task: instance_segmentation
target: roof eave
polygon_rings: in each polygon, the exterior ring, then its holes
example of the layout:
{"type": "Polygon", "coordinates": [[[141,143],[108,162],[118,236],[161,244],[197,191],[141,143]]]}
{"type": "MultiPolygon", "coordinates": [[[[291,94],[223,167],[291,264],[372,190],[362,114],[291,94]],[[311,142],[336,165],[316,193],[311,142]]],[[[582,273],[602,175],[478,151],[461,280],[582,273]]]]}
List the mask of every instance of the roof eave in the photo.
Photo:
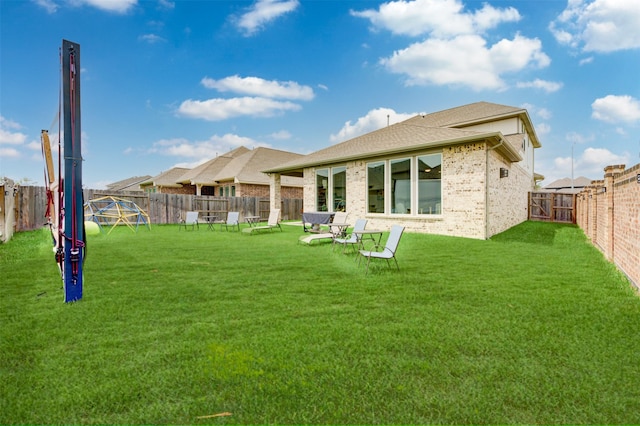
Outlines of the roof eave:
{"type": "Polygon", "coordinates": [[[492,132],[478,135],[471,135],[458,138],[425,143],[413,146],[409,149],[406,147],[397,147],[368,153],[365,155],[353,155],[341,157],[337,157],[327,160],[295,164],[285,168],[280,167],[264,170],[263,173],[277,173],[289,175],[292,173],[302,173],[305,168],[321,166],[325,165],[358,160],[365,158],[371,158],[397,154],[409,151],[417,151],[425,149],[441,148],[447,146],[458,145],[473,142],[486,142],[497,149],[505,158],[512,162],[522,161],[522,157],[508,144],[500,132],[492,132]]]}

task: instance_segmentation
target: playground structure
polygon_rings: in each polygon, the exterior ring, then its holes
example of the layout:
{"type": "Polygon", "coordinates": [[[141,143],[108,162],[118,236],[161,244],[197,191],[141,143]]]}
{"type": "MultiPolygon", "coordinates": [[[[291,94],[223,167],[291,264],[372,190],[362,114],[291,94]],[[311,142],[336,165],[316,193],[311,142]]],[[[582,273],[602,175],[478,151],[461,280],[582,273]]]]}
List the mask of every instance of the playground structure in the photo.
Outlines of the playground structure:
{"type": "Polygon", "coordinates": [[[150,220],[148,214],[136,204],[131,201],[112,196],[104,196],[86,202],[84,206],[84,215],[85,221],[91,221],[97,223],[102,233],[104,227],[110,227],[108,234],[118,225],[127,225],[132,231],[137,232],[139,225],[143,224],[150,230],[150,220]]]}

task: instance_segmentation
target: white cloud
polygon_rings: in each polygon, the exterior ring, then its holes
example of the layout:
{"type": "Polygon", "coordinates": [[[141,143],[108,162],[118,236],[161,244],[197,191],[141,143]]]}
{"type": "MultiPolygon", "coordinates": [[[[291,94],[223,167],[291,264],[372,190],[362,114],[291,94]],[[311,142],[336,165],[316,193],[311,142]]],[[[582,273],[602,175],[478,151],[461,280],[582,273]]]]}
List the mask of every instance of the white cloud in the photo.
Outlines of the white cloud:
{"type": "Polygon", "coordinates": [[[21,156],[20,155],[19,151],[14,148],[0,148],[0,157],[5,158],[18,158],[21,156]]]}
{"type": "Polygon", "coordinates": [[[461,85],[468,86],[475,90],[490,89],[502,89],[506,87],[501,77],[504,73],[520,71],[529,66],[546,67],[551,61],[542,51],[539,39],[530,39],[517,34],[513,40],[504,39],[488,48],[484,39],[476,35],[463,35],[449,40],[437,39],[430,39],[411,45],[405,49],[397,51],[390,57],[382,59],[381,62],[389,71],[407,75],[406,85],[424,85],[428,84],[445,85],[461,85]]]}
{"type": "Polygon", "coordinates": [[[539,79],[535,79],[535,80],[527,82],[518,82],[517,85],[518,88],[529,88],[540,89],[548,93],[552,93],[557,91],[561,89],[564,83],[558,82],[547,81],[539,79]]]}
{"type": "Polygon", "coordinates": [[[291,138],[292,137],[291,133],[285,130],[280,130],[282,131],[275,132],[269,135],[270,138],[276,140],[287,140],[291,138]]]}
{"type": "Polygon", "coordinates": [[[595,136],[591,135],[586,136],[576,132],[570,132],[565,135],[565,139],[573,144],[582,144],[590,142],[594,140],[595,140],[595,136]]]}
{"type": "Polygon", "coordinates": [[[221,92],[232,92],[245,95],[273,98],[278,98],[300,100],[311,100],[315,97],[312,87],[301,85],[293,81],[271,81],[256,77],[242,77],[235,75],[218,80],[216,80],[206,77],[202,79],[201,83],[204,87],[216,89],[221,92]]]}
{"type": "Polygon", "coordinates": [[[559,43],[588,52],[608,52],[640,48],[640,8],[637,0],[595,0],[591,1],[577,0],[570,0],[566,9],[550,24],[549,28],[559,43]]]}
{"type": "Polygon", "coordinates": [[[354,124],[350,121],[346,122],[342,128],[335,134],[330,135],[330,141],[333,143],[341,142],[387,126],[387,123],[392,124],[403,121],[418,114],[416,113],[396,113],[393,109],[385,108],[379,108],[370,111],[364,116],[357,119],[354,124]]]}
{"type": "Polygon", "coordinates": [[[126,13],[131,9],[137,4],[137,0],[74,0],[79,3],[89,5],[108,12],[119,13],[126,13]]]}
{"type": "Polygon", "coordinates": [[[155,34],[145,34],[138,37],[138,40],[146,42],[150,44],[167,41],[163,38],[155,34]]]}
{"type": "Polygon", "coordinates": [[[640,121],[640,101],[628,95],[619,96],[613,95],[608,95],[603,98],[596,99],[592,104],[592,118],[611,123],[632,123],[640,121]]]}
{"type": "Polygon", "coordinates": [[[155,142],[150,152],[157,153],[168,156],[190,158],[195,158],[201,163],[241,146],[270,146],[266,144],[247,137],[243,137],[235,134],[226,134],[221,136],[217,135],[212,135],[209,139],[202,141],[189,141],[183,138],[169,139],[165,139],[155,142]]]}
{"type": "MultiPolygon", "coordinates": [[[[74,7],[89,6],[97,8],[108,12],[122,14],[126,13],[137,5],[137,0],[66,0],[64,3],[74,7]]],[[[45,9],[50,14],[55,13],[61,6],[53,0],[32,0],[39,6],[45,9]]],[[[161,4],[168,4],[171,3],[164,0],[160,0],[161,4]]]]}
{"type": "Polygon", "coordinates": [[[192,118],[198,118],[210,121],[219,121],[240,116],[269,117],[279,115],[286,111],[296,111],[301,109],[300,105],[290,102],[285,102],[259,97],[241,97],[239,98],[224,99],[218,98],[201,101],[188,99],[190,100],[183,101],[178,110],[178,114],[192,118]]]}
{"type": "Polygon", "coordinates": [[[472,12],[464,12],[464,5],[458,0],[421,0],[407,1],[402,0],[383,3],[377,10],[351,11],[352,16],[368,19],[375,29],[384,29],[399,35],[417,36],[429,34],[434,37],[452,37],[458,35],[480,33],[488,29],[494,28],[502,22],[517,22],[522,18],[517,10],[511,7],[504,9],[497,9],[487,3],[483,4],[483,8],[472,12]]]}
{"type": "Polygon", "coordinates": [[[264,26],[282,15],[293,11],[299,7],[299,0],[257,0],[248,10],[248,11],[237,19],[236,24],[240,30],[242,30],[246,36],[250,36],[261,30],[264,26]]]}
{"type": "Polygon", "coordinates": [[[586,58],[585,58],[579,61],[579,64],[580,66],[588,64],[593,62],[594,58],[595,57],[591,56],[586,58]]]}
{"type": "Polygon", "coordinates": [[[0,116],[0,144],[13,145],[21,145],[25,143],[27,136],[24,134],[18,131],[21,127],[18,123],[0,116]]]}
{"type": "MultiPolygon", "coordinates": [[[[570,177],[573,163],[573,173],[574,177],[584,176],[594,179],[602,179],[603,172],[605,167],[611,165],[628,164],[630,157],[628,153],[624,153],[620,155],[613,153],[605,148],[598,148],[588,147],[580,154],[576,149],[573,162],[571,156],[555,158],[553,162],[554,167],[550,174],[555,178],[566,177],[570,177]]],[[[549,182],[554,180],[550,178],[549,182]]]]}
{"type": "Polygon", "coordinates": [[[546,123],[541,123],[537,125],[536,124],[535,128],[537,135],[540,136],[546,135],[550,133],[551,131],[551,126],[546,123]]]}
{"type": "Polygon", "coordinates": [[[577,167],[586,173],[593,174],[598,173],[602,174],[605,167],[610,165],[627,164],[629,160],[628,152],[623,155],[618,155],[613,153],[607,149],[603,148],[590,148],[585,148],[585,150],[578,160],[577,167]]]}
{"type": "Polygon", "coordinates": [[[58,10],[59,6],[52,0],[34,0],[35,3],[39,6],[43,8],[48,12],[46,13],[52,14],[56,12],[58,10]]]}

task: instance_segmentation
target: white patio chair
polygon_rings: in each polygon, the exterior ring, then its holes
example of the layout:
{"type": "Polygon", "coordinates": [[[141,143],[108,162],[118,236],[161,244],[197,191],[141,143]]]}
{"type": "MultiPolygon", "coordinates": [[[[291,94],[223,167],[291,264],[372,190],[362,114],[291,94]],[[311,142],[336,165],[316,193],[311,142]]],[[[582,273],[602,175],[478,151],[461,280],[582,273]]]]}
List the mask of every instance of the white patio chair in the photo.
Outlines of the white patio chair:
{"type": "Polygon", "coordinates": [[[199,229],[199,212],[195,211],[188,211],[186,214],[185,218],[180,221],[179,226],[179,230],[183,227],[184,227],[186,231],[187,226],[191,226],[193,230],[195,228],[199,229]]]}
{"type": "MultiPolygon", "coordinates": [[[[341,244],[343,247],[343,254],[346,250],[346,247],[349,246],[356,248],[356,245],[359,245],[361,237],[356,234],[352,232],[348,238],[344,237],[337,237],[333,239],[333,244],[341,244]]],[[[353,231],[361,231],[365,229],[367,223],[367,219],[357,219],[354,225],[353,231]]]]}
{"type": "Polygon", "coordinates": [[[232,230],[235,228],[239,231],[239,212],[228,212],[226,221],[223,223],[221,223],[221,230],[223,225],[228,232],[230,226],[232,230]]]}
{"type": "Polygon", "coordinates": [[[243,229],[243,233],[253,234],[254,231],[267,230],[273,231],[273,229],[277,227],[282,231],[280,224],[280,209],[271,209],[268,220],[266,225],[261,225],[245,228],[243,229]]]}
{"type": "MultiPolygon", "coordinates": [[[[371,258],[385,259],[390,268],[389,258],[395,261],[397,269],[399,270],[399,268],[395,254],[404,230],[404,226],[398,225],[393,225],[384,248],[382,251],[374,251],[360,250],[359,253],[362,256],[367,258],[366,273],[368,273],[369,265],[371,258]]],[[[360,259],[359,257],[358,263],[360,263],[360,259]]]]}

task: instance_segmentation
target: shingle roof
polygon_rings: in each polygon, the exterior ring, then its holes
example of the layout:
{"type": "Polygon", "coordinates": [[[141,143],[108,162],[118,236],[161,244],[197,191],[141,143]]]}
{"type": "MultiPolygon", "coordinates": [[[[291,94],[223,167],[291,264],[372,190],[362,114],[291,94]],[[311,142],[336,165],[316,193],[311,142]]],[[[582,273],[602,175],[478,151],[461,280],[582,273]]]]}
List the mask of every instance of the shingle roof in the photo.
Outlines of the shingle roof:
{"type": "MultiPolygon", "coordinates": [[[[302,168],[365,158],[368,158],[415,150],[455,145],[481,140],[489,142],[499,152],[511,161],[521,161],[522,158],[513,145],[513,138],[505,138],[500,132],[470,130],[463,127],[514,116],[521,116],[532,133],[533,129],[525,109],[484,102],[479,102],[426,115],[419,115],[399,123],[383,128],[312,153],[298,160],[293,160],[270,169],[264,169],[265,172],[279,172],[300,173],[302,168]],[[508,139],[511,143],[500,143],[508,139]]],[[[540,146],[534,133],[534,146],[540,146]]]]}
{"type": "MultiPolygon", "coordinates": [[[[572,179],[567,177],[559,179],[543,187],[544,190],[557,191],[571,189],[572,183],[571,185],[572,179]]],[[[582,176],[573,180],[573,186],[575,191],[576,188],[581,189],[592,184],[592,180],[582,176]]]]}
{"type": "MultiPolygon", "coordinates": [[[[260,184],[264,184],[268,185],[270,181],[268,176],[260,170],[278,165],[285,162],[299,160],[303,155],[290,152],[262,147],[258,147],[235,158],[226,164],[226,165],[216,176],[215,181],[233,180],[237,183],[260,184]]],[[[294,178],[287,176],[283,176],[281,182],[283,186],[302,186],[302,180],[298,178],[294,178]]]]}
{"type": "Polygon", "coordinates": [[[203,185],[212,184],[215,182],[217,174],[232,160],[237,157],[250,152],[248,148],[242,146],[216,157],[188,171],[178,178],[177,182],[194,185],[199,184],[203,185]]]}
{"type": "Polygon", "coordinates": [[[405,121],[414,124],[417,122],[421,122],[430,127],[463,127],[466,125],[495,120],[504,117],[517,115],[527,110],[515,107],[485,102],[478,102],[470,104],[411,118],[405,121]]]}
{"type": "Polygon", "coordinates": [[[140,184],[145,186],[149,185],[169,187],[182,187],[182,184],[177,183],[180,176],[190,169],[178,167],[174,167],[140,184]]]}
{"type": "Polygon", "coordinates": [[[125,179],[106,185],[106,189],[113,191],[122,191],[126,190],[141,191],[139,184],[151,178],[150,174],[144,176],[138,176],[132,177],[125,179]]]}

